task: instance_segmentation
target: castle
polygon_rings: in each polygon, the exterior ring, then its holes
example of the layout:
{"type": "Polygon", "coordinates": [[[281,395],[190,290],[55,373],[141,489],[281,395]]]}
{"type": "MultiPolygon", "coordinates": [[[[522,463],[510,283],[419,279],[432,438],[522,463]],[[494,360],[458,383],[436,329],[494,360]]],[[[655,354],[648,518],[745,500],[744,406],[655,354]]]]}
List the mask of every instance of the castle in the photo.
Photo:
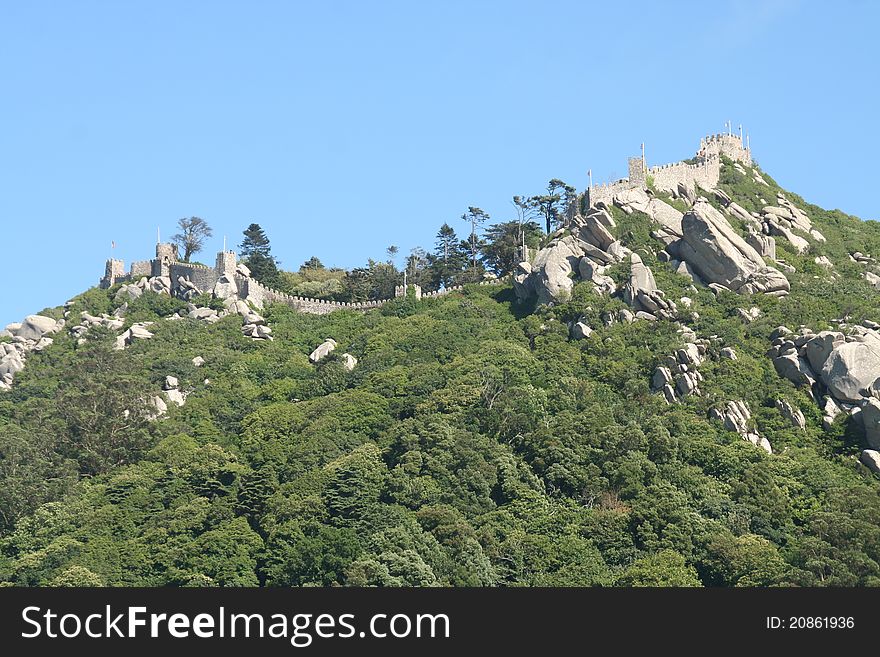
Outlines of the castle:
{"type": "MultiPolygon", "coordinates": [[[[142,278],[160,278],[173,296],[195,289],[210,293],[219,285],[235,290],[233,294],[260,307],[265,303],[282,303],[302,312],[324,314],[340,309],[365,310],[382,306],[388,299],[353,303],[339,302],[295,296],[267,287],[249,276],[247,270],[239,267],[235,252],[224,250],[218,253],[214,267],[179,261],[176,244],[156,243],[156,257],[150,260],[132,262],[129,273],[125,273],[124,260],[107,259],[104,275],[99,286],[106,289],[118,283],[135,282],[142,278]]],[[[719,180],[722,156],[750,166],[752,162],[750,146],[741,137],[729,132],[704,137],[692,162],[679,162],[647,168],[643,155],[628,159],[629,177],[610,183],[589,186],[568,209],[568,220],[572,219],[578,208],[587,209],[602,203],[611,205],[615,196],[628,190],[647,187],[650,176],[653,188],[678,195],[682,186],[693,192],[697,186],[707,190],[716,188],[719,180]]],[[[405,296],[408,288],[413,287],[417,298],[441,296],[462,287],[458,286],[423,294],[419,286],[396,286],[395,297],[405,296]]]]}
{"type": "Polygon", "coordinates": [[[655,189],[676,194],[682,185],[692,192],[698,186],[706,190],[715,188],[719,182],[722,156],[749,166],[752,162],[750,145],[743,143],[742,136],[729,132],[709,136],[701,139],[699,148],[692,162],[679,162],[647,168],[644,156],[628,158],[629,177],[610,183],[598,185],[590,185],[580,197],[578,207],[587,208],[594,207],[601,202],[610,205],[615,195],[631,189],[647,187],[649,176],[655,189]]]}
{"type": "Polygon", "coordinates": [[[223,276],[231,277],[235,275],[237,265],[236,254],[231,251],[222,251],[217,254],[215,267],[211,268],[203,265],[178,261],[177,245],[169,243],[156,243],[156,257],[151,260],[132,262],[129,273],[125,273],[124,260],[112,259],[106,261],[105,274],[100,283],[100,288],[108,288],[119,282],[132,282],[144,277],[150,278],[157,277],[170,278],[172,291],[177,288],[179,278],[186,279],[204,291],[212,289],[223,276]]]}
{"type": "MultiPolygon", "coordinates": [[[[120,259],[110,259],[106,261],[104,276],[100,280],[99,286],[105,290],[118,283],[133,283],[142,278],[165,280],[162,287],[175,296],[182,295],[195,288],[199,291],[218,295],[221,287],[225,295],[231,293],[260,307],[267,303],[282,303],[298,311],[313,314],[326,314],[340,309],[357,310],[367,310],[380,307],[391,299],[356,302],[341,302],[297,296],[269,288],[250,276],[246,268],[239,266],[235,252],[223,250],[217,254],[215,267],[179,261],[176,245],[168,243],[156,243],[156,257],[151,260],[133,262],[128,273],[125,272],[124,261],[120,259]]],[[[410,289],[417,299],[438,297],[463,288],[461,285],[423,293],[420,286],[411,284],[395,286],[395,298],[404,297],[410,289]]],[[[501,281],[488,279],[480,284],[490,285],[501,281]]]]}

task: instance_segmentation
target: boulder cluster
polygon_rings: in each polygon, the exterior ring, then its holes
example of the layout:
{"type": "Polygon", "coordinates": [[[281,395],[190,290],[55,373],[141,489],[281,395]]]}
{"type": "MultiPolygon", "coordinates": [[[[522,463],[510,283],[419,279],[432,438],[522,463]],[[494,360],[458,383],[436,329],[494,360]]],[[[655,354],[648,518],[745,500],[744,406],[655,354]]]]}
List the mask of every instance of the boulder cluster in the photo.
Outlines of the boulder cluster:
{"type": "Polygon", "coordinates": [[[623,300],[634,309],[636,318],[653,321],[659,318],[674,319],[677,313],[677,308],[674,302],[665,298],[664,292],[657,287],[653,274],[649,267],[645,266],[638,254],[632,253],[630,256],[631,268],[629,281],[625,285],[623,291],[623,300]]]}
{"type": "Polygon", "coordinates": [[[803,326],[796,333],[783,326],[777,327],[771,334],[772,345],[768,353],[778,374],[788,379],[798,386],[806,388],[823,412],[823,425],[827,430],[838,416],[845,413],[857,419],[864,427],[868,444],[874,450],[880,449],[880,331],[880,324],[868,320],[853,327],[839,320],[836,330],[825,330],[817,333],[803,326]]]}
{"type": "Polygon", "coordinates": [[[696,282],[707,284],[716,289],[724,289],[750,294],[759,292],[776,296],[785,296],[790,290],[789,282],[783,273],[767,264],[761,254],[735,231],[724,216],[705,199],[700,197],[691,210],[683,215],[682,222],[683,237],[669,244],[666,249],[674,259],[672,265],[678,272],[691,278],[696,282]]]}
{"type": "MultiPolygon", "coordinates": [[[[745,239],[731,226],[726,217],[703,197],[698,197],[686,186],[679,189],[678,197],[691,207],[684,213],[644,189],[634,188],[616,193],[611,204],[625,213],[639,212],[648,216],[655,225],[651,235],[664,245],[657,259],[667,261],[677,272],[717,291],[728,290],[743,294],[762,293],[777,296],[788,295],[791,286],[784,273],[768,261],[790,272],[795,270],[777,259],[774,235],[783,235],[801,251],[809,249],[809,242],[792,231],[798,230],[821,242],[826,240],[812,225],[807,215],[780,195],[775,206],[765,206],[763,213],[749,213],[720,190],[714,192],[729,214],[742,220],[749,233],[745,239]]],[[[514,276],[514,285],[519,299],[535,297],[540,304],[565,302],[570,298],[575,276],[592,282],[598,295],[620,293],[637,314],[641,312],[654,318],[671,318],[677,314],[673,304],[664,298],[644,263],[615,237],[616,223],[607,204],[600,202],[583,213],[575,215],[567,228],[557,231],[546,246],[537,253],[533,262],[520,262],[514,276]],[[608,267],[629,258],[632,266],[630,282],[620,292],[607,273],[608,267]]],[[[826,258],[819,265],[830,269],[831,263],[826,258]]]]}
{"type": "Polygon", "coordinates": [[[699,394],[699,383],[704,380],[697,368],[705,359],[710,341],[705,339],[698,339],[690,332],[693,341],[688,342],[674,353],[666,357],[662,364],[657,367],[652,376],[651,383],[652,389],[662,393],[668,404],[679,402],[680,398],[690,395],[699,394]]]}
{"type": "Polygon", "coordinates": [[[152,405],[155,411],[150,414],[151,419],[158,419],[167,414],[168,406],[166,401],[175,404],[180,407],[185,405],[187,394],[180,389],[180,385],[178,380],[175,376],[167,375],[163,383],[163,390],[162,394],[153,396],[151,400],[152,405]]]}
{"type": "Polygon", "coordinates": [[[141,322],[132,324],[130,328],[117,337],[114,347],[117,350],[122,350],[131,345],[134,341],[153,338],[154,334],[149,331],[149,327],[153,325],[153,322],[141,322]]]}
{"type": "Polygon", "coordinates": [[[722,422],[726,429],[737,433],[754,445],[763,449],[768,453],[772,454],[772,448],[768,440],[750,428],[751,413],[747,404],[742,401],[729,401],[724,404],[710,410],[710,418],[722,422]]]}
{"type": "Polygon", "coordinates": [[[520,263],[514,276],[514,284],[518,297],[524,299],[535,295],[541,304],[563,302],[569,299],[574,283],[570,274],[578,273],[582,279],[593,281],[597,293],[612,294],[616,289],[614,281],[604,273],[608,266],[621,261],[631,253],[610,233],[616,224],[606,208],[593,208],[584,216],[578,215],[572,220],[570,228],[557,231],[548,245],[539,251],[532,263],[524,262],[520,263]]]}
{"type": "Polygon", "coordinates": [[[11,390],[14,375],[24,368],[27,357],[30,352],[41,351],[53,343],[53,339],[47,336],[57,333],[65,326],[65,319],[56,320],[52,318],[40,315],[29,315],[22,322],[9,324],[0,333],[0,337],[12,338],[10,342],[0,342],[0,390],[11,390]]]}

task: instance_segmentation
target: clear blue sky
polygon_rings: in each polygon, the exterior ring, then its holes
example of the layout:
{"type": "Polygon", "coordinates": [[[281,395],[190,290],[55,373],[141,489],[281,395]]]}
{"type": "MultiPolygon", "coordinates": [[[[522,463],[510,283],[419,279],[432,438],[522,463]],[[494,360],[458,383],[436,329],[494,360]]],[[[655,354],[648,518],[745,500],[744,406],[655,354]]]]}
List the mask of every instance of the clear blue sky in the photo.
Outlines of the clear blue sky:
{"type": "Polygon", "coordinates": [[[552,176],[584,188],[589,167],[596,181],[626,175],[626,158],[645,140],[649,165],[691,157],[702,134],[722,131],[725,119],[746,125],[759,163],[784,186],[825,207],[837,207],[865,218],[879,217],[876,179],[880,10],[875,2],[444,2],[196,2],[190,1],[0,2],[0,326],[64,300],[98,282],[113,239],[117,256],[129,261],[152,257],[157,226],[169,237],[179,217],[195,215],[208,219],[216,235],[200,259],[212,262],[225,234],[234,246],[252,220],[264,226],[283,267],[294,268],[313,254],[329,265],[356,267],[396,243],[404,254],[417,245],[431,248],[438,226],[447,221],[463,234],[467,227],[459,218],[468,205],[480,205],[497,221],[511,218],[510,196],[537,194],[552,176]]]}

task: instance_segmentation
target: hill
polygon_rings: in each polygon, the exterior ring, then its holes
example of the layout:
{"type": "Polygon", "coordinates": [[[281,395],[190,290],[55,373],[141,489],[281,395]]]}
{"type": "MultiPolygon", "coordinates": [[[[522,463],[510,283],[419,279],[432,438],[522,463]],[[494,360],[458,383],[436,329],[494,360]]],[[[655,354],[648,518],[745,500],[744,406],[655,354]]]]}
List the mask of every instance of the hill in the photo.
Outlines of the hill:
{"type": "Polygon", "coordinates": [[[377,585],[386,586],[772,586],[855,586],[880,584],[880,292],[878,224],[815,206],[778,186],[739,141],[705,140],[694,161],[652,169],[631,161],[630,178],[574,196],[559,216],[559,227],[488,284],[469,283],[432,295],[400,286],[392,299],[375,292],[322,307],[346,286],[333,284],[324,298],[308,300],[261,283],[233,263],[219,262],[205,281],[182,275],[173,259],[138,277],[110,267],[104,285],[10,327],[0,342],[0,478],[0,580],[10,585],[221,586],[377,585]]]}

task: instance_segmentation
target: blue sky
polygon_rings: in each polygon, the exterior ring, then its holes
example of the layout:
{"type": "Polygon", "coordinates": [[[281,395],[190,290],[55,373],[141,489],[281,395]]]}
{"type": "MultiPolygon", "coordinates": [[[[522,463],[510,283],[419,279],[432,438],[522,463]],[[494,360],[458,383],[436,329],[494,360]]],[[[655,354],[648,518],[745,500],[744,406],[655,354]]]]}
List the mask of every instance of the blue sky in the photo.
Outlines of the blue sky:
{"type": "Polygon", "coordinates": [[[431,247],[438,227],[445,221],[466,234],[461,215],[468,205],[480,205],[498,221],[512,218],[511,195],[535,195],[554,176],[584,188],[589,167],[596,182],[626,175],[626,159],[645,141],[649,165],[690,157],[704,134],[720,132],[727,119],[746,125],[757,161],[782,184],[818,204],[870,218],[880,218],[876,189],[879,6],[872,2],[466,2],[60,2],[0,2],[0,326],[65,300],[98,282],[112,239],[125,262],[152,257],[157,226],[168,236],[181,216],[201,215],[214,227],[214,238],[199,259],[211,262],[225,235],[236,245],[250,221],[263,225],[284,268],[295,268],[313,254],[329,265],[352,267],[383,256],[387,245],[431,247]]]}

